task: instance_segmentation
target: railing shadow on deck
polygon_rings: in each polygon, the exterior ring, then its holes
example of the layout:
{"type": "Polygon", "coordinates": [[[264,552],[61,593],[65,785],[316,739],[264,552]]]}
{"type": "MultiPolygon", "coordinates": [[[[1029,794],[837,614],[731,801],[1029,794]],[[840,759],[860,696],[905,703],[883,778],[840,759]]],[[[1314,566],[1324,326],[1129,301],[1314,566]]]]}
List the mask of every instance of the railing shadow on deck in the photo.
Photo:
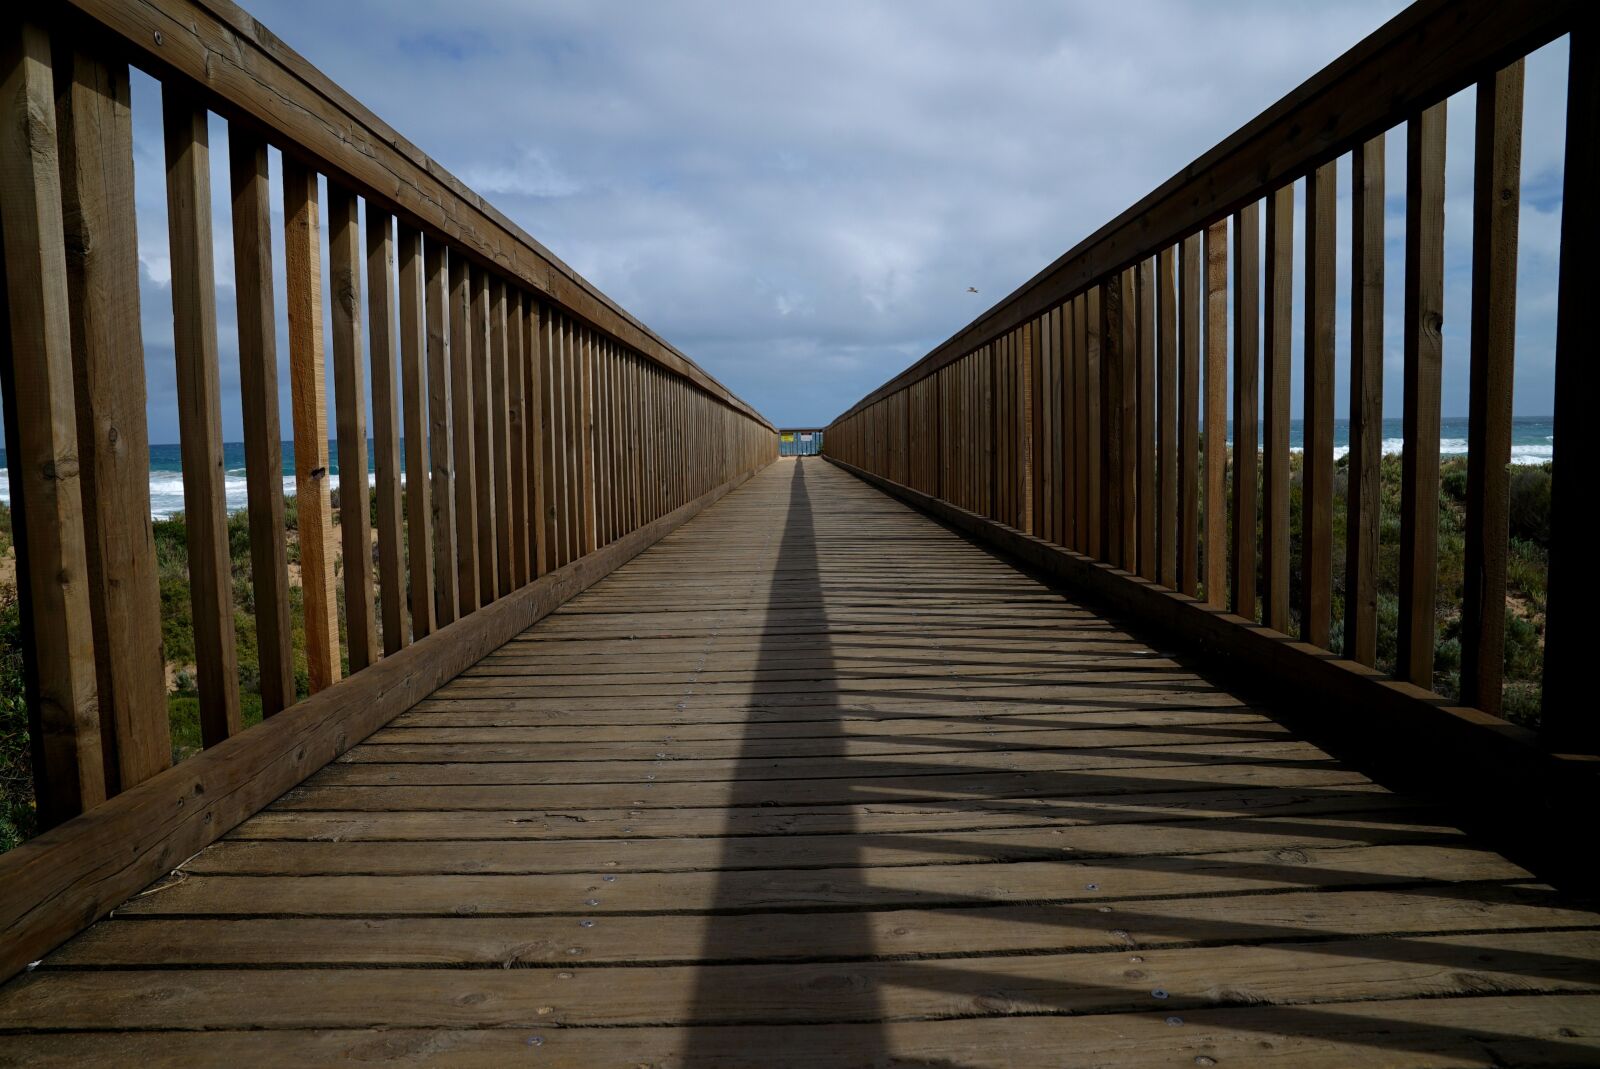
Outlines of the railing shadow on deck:
{"type": "MultiPolygon", "coordinates": [[[[890,988],[932,994],[940,1004],[934,1017],[1151,1011],[1182,1027],[1185,1013],[1255,1005],[1249,981],[1201,1000],[1163,993],[1163,965],[1146,965],[1145,954],[1171,947],[1273,946],[1330,958],[1406,965],[1461,976],[1494,973],[1484,984],[1584,984],[1594,973],[1586,957],[1475,942],[1470,929],[1446,943],[1434,931],[1382,932],[1353,915],[1337,925],[1279,924],[1236,910],[1224,918],[1162,911],[1175,901],[1192,909],[1214,892],[1217,876],[1278,891],[1381,888],[1388,893],[1476,903],[1572,904],[1554,890],[1513,880],[1396,879],[1395,873],[1338,863],[1338,850],[1374,844],[1466,846],[1459,832],[1437,823],[1438,811],[1390,797],[1391,810],[1375,809],[1370,794],[1352,794],[1350,809],[1340,808],[1338,789],[1312,789],[1323,816],[1358,821],[1268,820],[1247,802],[1207,804],[1237,814],[1223,825],[1232,834],[1274,836],[1276,849],[1250,861],[1137,853],[1138,823],[1128,825],[1129,849],[1064,854],[1062,850],[1005,850],[977,828],[958,837],[904,832],[872,836],[849,820],[832,829],[842,845],[818,860],[815,839],[779,830],[756,838],[730,827],[718,865],[721,875],[700,957],[684,1064],[695,1069],[729,1064],[739,1025],[765,1023],[773,997],[813,1000],[804,1024],[854,1023],[838,1065],[880,1065],[890,1049],[886,1022],[902,1018],[884,1002],[890,988]],[[1004,874],[991,895],[895,888],[896,862],[868,859],[867,852],[894,851],[923,854],[900,868],[967,863],[1043,862],[1060,868],[1060,887],[1031,902],[1006,898],[1004,874]],[[889,926],[909,910],[970,920],[975,939],[964,952],[907,958],[896,954],[889,926]],[[1123,986],[1059,979],[1028,965],[1036,954],[1110,954],[1124,960],[1127,979],[1147,978],[1153,994],[1142,1006],[1123,986]],[[818,922],[815,946],[763,944],[759,913],[794,912],[807,898],[818,922]],[[1159,899],[1121,896],[1113,883],[1083,885],[1073,877],[1085,867],[1165,874],[1173,884],[1159,899]],[[1058,931],[1058,941],[1006,947],[983,942],[998,922],[1058,931]],[[748,871],[761,869],[765,896],[780,905],[751,906],[748,871]],[[747,965],[763,956],[791,960],[788,966],[747,965]],[[1305,847],[1281,847],[1283,835],[1297,836],[1305,847]]],[[[843,719],[862,717],[867,695],[839,681],[839,641],[828,632],[805,689],[808,724],[835,745],[806,758],[831,765],[818,801],[832,807],[901,801],[952,815],[984,807],[1017,807],[1021,827],[1042,818],[1077,826],[1107,820],[1107,810],[1083,803],[1160,794],[1169,802],[1216,793],[1216,780],[1150,777],[1140,771],[1217,760],[1165,745],[1094,748],[1095,755],[1134,765],[1108,778],[1073,771],[1016,773],[1014,740],[987,741],[980,735],[894,735],[895,743],[926,743],[955,753],[993,752],[992,764],[944,765],[932,754],[853,756],[843,719]]],[[[765,679],[774,669],[787,669],[795,631],[772,628],[786,613],[835,618],[861,608],[856,587],[845,610],[830,604],[819,553],[814,499],[798,462],[784,514],[775,575],[731,802],[736,809],[782,804],[763,739],[787,737],[774,717],[791,685],[765,679]]],[[[1315,1006],[1275,1006],[1262,1040],[1349,1032],[1377,1049],[1408,1050],[1517,1043],[1518,1056],[1560,1064],[1588,1056],[1583,1044],[1387,1019],[1377,1003],[1367,1014],[1330,1013],[1315,1006]]],[[[971,719],[971,714],[911,711],[902,702],[950,702],[948,693],[900,690],[881,718],[971,719]]],[[[993,709],[1011,686],[965,693],[957,704],[993,709]]],[[[809,1055],[805,1029],[789,1035],[797,1047],[771,1053],[775,1064],[809,1055]]],[[[1338,767],[1329,761],[1261,758],[1252,763],[1273,768],[1338,767]]],[[[933,623],[918,639],[935,650],[958,619],[933,623]]],[[[940,1059],[913,1064],[958,1069],[963,1062],[940,1059]]],[[[1030,717],[1023,713],[993,718],[1000,728],[1030,717]]],[[[995,677],[960,673],[960,682],[993,683],[995,677]]],[[[1182,827],[1185,817],[1170,813],[1157,819],[1182,827]]]]}

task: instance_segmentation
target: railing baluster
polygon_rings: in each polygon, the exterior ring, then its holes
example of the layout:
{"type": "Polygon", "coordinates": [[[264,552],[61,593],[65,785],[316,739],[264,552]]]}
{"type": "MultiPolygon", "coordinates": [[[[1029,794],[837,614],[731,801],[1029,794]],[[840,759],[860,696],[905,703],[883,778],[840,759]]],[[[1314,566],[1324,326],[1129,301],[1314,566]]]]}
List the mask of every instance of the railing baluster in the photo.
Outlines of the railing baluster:
{"type": "Polygon", "coordinates": [[[1335,264],[1336,226],[1336,164],[1329,163],[1315,169],[1306,179],[1306,268],[1304,361],[1302,517],[1301,638],[1317,646],[1327,648],[1331,635],[1333,469],[1335,264]]]}
{"type": "MultiPolygon", "coordinates": [[[[229,127],[229,143],[236,303],[240,364],[240,392],[243,426],[260,697],[264,716],[271,716],[296,701],[283,489],[279,389],[274,306],[268,158],[265,142],[236,122],[229,127]]],[[[164,728],[167,718],[163,687],[160,717],[164,728]]],[[[149,515],[148,500],[141,514],[149,515]]],[[[143,369],[137,375],[142,389],[143,369]]]]}
{"type": "Polygon", "coordinates": [[[331,540],[331,511],[320,249],[321,231],[317,174],[287,155],[283,158],[287,307],[288,311],[297,522],[301,568],[309,691],[314,694],[337,682],[341,673],[331,540]]]}
{"type": "Polygon", "coordinates": [[[400,412],[394,318],[395,252],[392,217],[368,202],[366,209],[366,256],[368,300],[368,337],[371,366],[373,462],[377,503],[377,531],[383,650],[387,656],[408,645],[401,493],[400,412]]]}
{"type": "Polygon", "coordinates": [[[1156,422],[1157,418],[1155,368],[1155,297],[1154,260],[1145,257],[1137,266],[1138,315],[1137,320],[1137,394],[1135,406],[1138,445],[1136,509],[1138,538],[1138,573],[1144,578],[1154,581],[1158,572],[1157,529],[1159,506],[1157,498],[1156,422]]]}
{"type": "Polygon", "coordinates": [[[1097,285],[1089,289],[1084,295],[1079,328],[1084,350],[1084,378],[1080,385],[1086,399],[1087,409],[1085,430],[1087,446],[1084,458],[1087,474],[1087,504],[1085,533],[1086,553],[1095,559],[1104,559],[1102,551],[1102,482],[1107,476],[1107,465],[1104,461],[1101,397],[1103,365],[1102,360],[1102,287],[1097,285]]]}
{"type": "Polygon", "coordinates": [[[479,577],[479,519],[477,507],[477,469],[475,449],[474,375],[473,366],[471,269],[463,255],[452,248],[449,260],[449,361],[453,440],[452,444],[458,613],[463,617],[479,609],[481,596],[479,577]]]}
{"type": "Polygon", "coordinates": [[[493,477],[496,596],[505,596],[513,590],[513,508],[511,497],[510,445],[512,438],[510,427],[511,403],[506,286],[497,276],[491,282],[489,302],[489,409],[492,422],[489,443],[492,456],[493,477]]]}
{"type": "Polygon", "coordinates": [[[429,447],[432,508],[430,518],[434,550],[433,564],[437,626],[445,627],[458,617],[458,555],[456,543],[455,502],[456,495],[453,453],[455,403],[452,394],[454,379],[449,342],[451,295],[445,245],[430,236],[424,245],[429,447]]]}
{"type": "Polygon", "coordinates": [[[80,480],[72,460],[78,453],[67,281],[49,37],[41,27],[28,21],[6,24],[0,63],[0,236],[3,240],[4,309],[9,344],[0,346],[0,382],[4,387],[4,414],[30,731],[33,742],[37,819],[45,829],[103,801],[107,796],[95,694],[95,668],[80,480]]]}
{"type": "Polygon", "coordinates": [[[1380,531],[1382,438],[1385,137],[1380,135],[1352,151],[1352,242],[1350,394],[1343,653],[1367,666],[1375,664],[1377,645],[1377,569],[1380,531]]]}
{"type": "Polygon", "coordinates": [[[1178,590],[1190,596],[1197,596],[1199,584],[1199,544],[1198,511],[1199,507],[1200,383],[1200,330],[1202,242],[1199,233],[1184,238],[1179,247],[1179,285],[1178,318],[1179,338],[1178,449],[1178,590]]]}
{"type": "Polygon", "coordinates": [[[1290,538],[1291,516],[1290,483],[1290,414],[1293,295],[1294,187],[1291,183],[1274,190],[1269,197],[1265,232],[1267,297],[1264,313],[1265,356],[1263,372],[1265,469],[1262,480],[1262,623],[1281,633],[1288,634],[1290,617],[1290,538]]]}
{"type": "Polygon", "coordinates": [[[64,236],[89,594],[107,794],[137,785],[171,765],[171,747],[161,644],[160,595],[151,522],[144,352],[139,330],[128,328],[140,315],[129,76],[126,63],[100,61],[78,47],[57,42],[58,125],[64,236]]]}
{"type": "Polygon", "coordinates": [[[1068,347],[1067,403],[1070,407],[1071,459],[1070,465],[1073,495],[1069,503],[1071,532],[1068,545],[1079,552],[1087,552],[1088,471],[1087,466],[1088,434],[1088,392],[1087,357],[1084,324],[1086,296],[1081,294],[1068,302],[1062,331],[1068,347]]]}
{"type": "Polygon", "coordinates": [[[1441,102],[1412,119],[1407,125],[1406,236],[1404,391],[1397,678],[1432,689],[1436,622],[1437,542],[1439,471],[1439,438],[1442,355],[1446,103],[1441,102]]]}
{"type": "Polygon", "coordinates": [[[169,83],[162,92],[175,360],[188,559],[202,743],[211,747],[241,730],[242,722],[235,641],[221,425],[220,372],[217,343],[207,112],[181,89],[169,83]]]}
{"type": "Polygon", "coordinates": [[[1225,490],[1227,455],[1227,357],[1228,341],[1227,306],[1228,223],[1225,218],[1210,225],[1204,233],[1205,281],[1204,420],[1204,487],[1203,491],[1204,597],[1208,604],[1221,608],[1227,605],[1227,510],[1225,490]]]}
{"type": "Polygon", "coordinates": [[[1173,247],[1165,246],[1158,252],[1156,264],[1156,284],[1158,313],[1157,365],[1158,369],[1157,404],[1159,475],[1158,542],[1159,562],[1156,581],[1174,590],[1178,584],[1178,529],[1179,463],[1177,298],[1174,278],[1175,256],[1173,247]]]}
{"type": "Polygon", "coordinates": [[[1116,566],[1124,566],[1123,517],[1124,492],[1123,461],[1126,444],[1123,426],[1125,411],[1123,403],[1125,358],[1123,275],[1118,273],[1110,276],[1102,283],[1100,364],[1101,370],[1099,396],[1103,437],[1104,474],[1101,484],[1101,504],[1100,525],[1103,559],[1116,566]]]}
{"type": "Polygon", "coordinates": [[[495,491],[498,459],[493,445],[496,435],[496,411],[492,367],[490,277],[486,271],[475,267],[471,270],[469,318],[472,390],[475,511],[475,535],[477,539],[477,551],[479,606],[488,605],[498,597],[497,527],[495,491]]]}
{"type": "Polygon", "coordinates": [[[507,381],[509,498],[512,545],[511,584],[513,588],[523,587],[533,576],[533,542],[529,516],[529,475],[533,471],[527,434],[531,409],[527,399],[527,374],[526,295],[519,289],[508,287],[506,313],[506,367],[507,381]]]}
{"type": "Polygon", "coordinates": [[[525,392],[528,417],[526,428],[526,448],[528,517],[533,541],[530,564],[531,577],[543,576],[550,568],[546,514],[550,481],[548,473],[545,413],[545,329],[546,313],[539,301],[530,294],[526,306],[525,339],[525,392]]]}
{"type": "Polygon", "coordinates": [[[580,488],[582,539],[580,554],[587,554],[594,551],[598,544],[598,524],[596,462],[597,443],[595,425],[595,340],[593,332],[585,326],[577,356],[579,363],[578,385],[580,390],[579,431],[579,444],[581,461],[580,488]]]}
{"type": "Polygon", "coordinates": [[[1120,322],[1121,339],[1119,392],[1121,400],[1120,435],[1121,439],[1119,474],[1122,518],[1117,526],[1120,533],[1120,566],[1130,572],[1136,572],[1138,549],[1138,415],[1136,407],[1138,399],[1137,270],[1131,267],[1120,272],[1122,295],[1120,322]]]}
{"type": "Polygon", "coordinates": [[[1495,715],[1501,714],[1504,668],[1512,412],[1524,61],[1519,60],[1477,84],[1469,417],[1461,681],[1461,701],[1495,715]]]}
{"type": "Polygon", "coordinates": [[[548,566],[552,569],[559,567],[567,561],[563,521],[565,505],[562,475],[564,450],[560,389],[561,374],[559,348],[561,343],[560,316],[554,308],[545,307],[542,314],[540,365],[541,381],[541,409],[544,414],[545,443],[543,473],[545,488],[545,509],[543,517],[547,540],[548,566]]]}
{"type": "Polygon", "coordinates": [[[1550,746],[1562,751],[1600,753],[1600,720],[1586,704],[1572,699],[1589,685],[1593,611],[1587,587],[1591,549],[1587,509],[1594,470],[1595,437],[1588,433],[1596,384],[1591,315],[1595,279],[1593,239],[1600,221],[1593,192],[1600,177],[1600,32],[1588,23],[1570,34],[1560,262],[1555,352],[1554,431],[1561,441],[1562,463],[1553,467],[1541,731],[1550,746]]]}
{"type": "Polygon", "coordinates": [[[371,551],[371,530],[369,505],[365,375],[361,357],[360,254],[358,203],[354,195],[330,180],[328,184],[331,311],[338,457],[340,470],[340,497],[339,520],[345,600],[347,658],[352,673],[373,663],[378,657],[371,551]]]}
{"type": "Polygon", "coordinates": [[[1233,447],[1231,571],[1230,603],[1234,613],[1252,621],[1257,619],[1257,515],[1259,378],[1260,374],[1260,251],[1259,202],[1253,201],[1234,213],[1233,276],[1233,447]]]}
{"type": "Polygon", "coordinates": [[[421,233],[401,221],[397,227],[399,271],[399,333],[404,422],[405,490],[409,568],[410,615],[412,637],[420,639],[435,629],[435,613],[432,481],[428,445],[427,378],[425,368],[427,333],[424,320],[425,294],[424,258],[421,233]]]}

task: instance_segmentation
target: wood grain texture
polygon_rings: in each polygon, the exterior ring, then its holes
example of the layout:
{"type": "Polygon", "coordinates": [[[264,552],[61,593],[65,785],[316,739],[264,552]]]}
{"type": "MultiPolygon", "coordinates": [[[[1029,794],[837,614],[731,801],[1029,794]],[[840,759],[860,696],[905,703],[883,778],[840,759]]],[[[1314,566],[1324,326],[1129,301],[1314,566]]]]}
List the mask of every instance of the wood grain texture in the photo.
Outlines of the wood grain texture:
{"type": "Polygon", "coordinates": [[[1257,573],[1258,551],[1257,494],[1259,470],[1258,414],[1260,410],[1260,333],[1261,241],[1259,204],[1253,201],[1233,215],[1233,309],[1232,433],[1230,605],[1234,613],[1254,621],[1257,617],[1257,573]]]}
{"type": "Polygon", "coordinates": [[[447,249],[431,238],[426,241],[424,259],[425,319],[426,327],[429,448],[432,509],[431,516],[436,625],[442,628],[455,620],[458,614],[456,528],[455,518],[454,419],[455,403],[452,393],[454,374],[451,367],[450,334],[450,292],[446,262],[447,249]]]}
{"type": "MultiPolygon", "coordinates": [[[[1249,1012],[1275,1049],[1329,1013],[1328,1034],[1387,1038],[1337,1050],[1324,1065],[1402,1065],[1397,1037],[1415,1003],[1449,1010],[1414,1027],[1431,1058],[1459,1029],[1481,1044],[1489,1026],[1581,1053],[1568,1000],[1599,990],[1600,917],[1452,827],[1436,809],[1386,791],[1084,607],[822,460],[781,461],[505,645],[476,647],[481,661],[0,992],[0,1029],[32,1060],[94,1054],[100,1036],[160,1034],[190,1061],[241,1056],[244,1028],[271,1032],[279,1052],[315,1060],[317,1036],[386,1028],[378,1052],[406,1029],[428,1028],[427,1056],[478,1048],[487,1064],[511,1050],[473,1046],[490,1026],[574,1064],[609,1064],[618,1053],[704,1065],[774,1060],[744,1029],[804,1025],[775,1057],[810,1057],[817,1030],[839,1056],[905,1060],[935,1049],[964,1064],[1027,1064],[1040,1027],[1082,1030],[1104,1022],[1132,1065],[1219,1051],[1197,1016],[1249,1012]],[[1179,707],[1143,706],[1126,698],[1152,686],[1189,694],[1179,707]],[[532,709],[520,727],[462,727],[463,716],[501,716],[532,709]],[[1083,684],[1115,664],[1140,682],[1083,684]],[[776,702],[779,693],[808,696],[807,718],[776,702]],[[493,804],[494,794],[543,799],[533,809],[493,804]],[[875,703],[897,693],[906,701],[894,716],[875,703]],[[1500,1018],[1502,1003],[1517,1004],[1521,1026],[1500,1018]],[[942,686],[961,689],[961,702],[934,700],[942,686]],[[671,1047],[639,1042],[672,1029],[671,1047]],[[1017,703],[1010,690],[1054,693],[1017,703]]],[[[1181,597],[1055,546],[1048,548],[1145,597],[1181,597]]],[[[952,510],[950,518],[1036,548],[1049,544],[999,522],[952,510]]],[[[355,686],[450,634],[447,628],[352,680],[355,686]]],[[[897,471],[891,439],[857,443],[897,471]]],[[[1542,1048],[1495,1033],[1495,1053],[1542,1048]]],[[[519,591],[456,627],[501,614],[519,591]]],[[[1058,1045],[1048,1065],[1083,1054],[1058,1045]]],[[[705,454],[688,471],[717,470],[705,454]]]]}
{"type": "Polygon", "coordinates": [[[103,61],[59,41],[55,60],[63,226],[86,546],[102,753],[108,794],[138,783],[169,766],[171,750],[160,634],[160,594],[151,526],[144,352],[140,333],[125,328],[140,315],[129,76],[126,64],[103,61]]]}
{"type": "Polygon", "coordinates": [[[334,564],[330,485],[321,270],[321,229],[317,175],[288,157],[283,163],[287,308],[297,513],[309,688],[313,695],[339,680],[341,665],[334,584],[334,564]]]}
{"type": "Polygon", "coordinates": [[[1444,229],[1446,104],[1440,102],[1407,123],[1406,223],[1404,301],[1404,385],[1402,431],[1406,448],[1402,457],[1400,574],[1396,677],[1431,690],[1437,625],[1436,612],[1440,401],[1443,351],[1444,229]]]}
{"type": "Polygon", "coordinates": [[[242,415],[250,533],[252,594],[255,604],[258,682],[263,716],[271,716],[296,701],[289,576],[287,569],[286,508],[283,496],[282,431],[279,408],[279,377],[272,258],[270,186],[266,145],[247,130],[230,126],[229,145],[242,415]]]}
{"type": "Polygon", "coordinates": [[[426,272],[422,233],[400,222],[397,233],[399,268],[399,353],[404,414],[405,501],[409,610],[412,638],[421,638],[435,630],[433,487],[429,441],[426,304],[426,272]]]}
{"type": "Polygon", "coordinates": [[[175,88],[162,93],[168,228],[179,427],[183,475],[185,523],[201,734],[204,746],[217,744],[242,729],[234,624],[221,420],[221,386],[217,336],[207,111],[191,97],[175,88]]]}
{"type": "Polygon", "coordinates": [[[401,417],[401,390],[396,339],[396,251],[393,218],[368,204],[365,221],[368,308],[368,346],[371,364],[373,476],[373,492],[376,497],[378,568],[383,654],[393,654],[409,642],[406,608],[409,594],[405,577],[402,490],[401,417]]]}
{"type": "Polygon", "coordinates": [[[371,542],[372,532],[369,502],[366,375],[363,358],[363,329],[361,299],[362,252],[357,197],[333,183],[328,185],[331,314],[338,460],[341,474],[339,520],[348,664],[352,674],[371,665],[379,655],[371,542]]]}
{"type": "Polygon", "coordinates": [[[1351,341],[1344,609],[1344,652],[1354,660],[1371,666],[1377,654],[1377,576],[1380,530],[1384,321],[1384,259],[1385,139],[1378,136],[1352,153],[1351,341]]]}
{"type": "Polygon", "coordinates": [[[0,370],[4,387],[6,444],[17,570],[23,660],[38,819],[47,828],[101,802],[107,795],[95,685],[95,662],[74,395],[71,327],[49,36],[40,25],[8,19],[0,59],[0,192],[0,228],[3,232],[8,335],[0,370]]]}
{"type": "Polygon", "coordinates": [[[1228,320],[1228,221],[1223,218],[1204,231],[1205,284],[1205,319],[1202,387],[1204,395],[1203,428],[1203,485],[1201,491],[1203,558],[1204,576],[1202,592],[1207,603],[1220,608],[1227,605],[1228,577],[1227,497],[1225,488],[1228,459],[1228,392],[1227,388],[1228,320]]]}
{"type": "Polygon", "coordinates": [[[1178,590],[1194,597],[1199,589],[1200,536],[1199,517],[1200,495],[1200,397],[1201,387],[1200,318],[1201,238],[1198,233],[1184,237],[1179,250],[1178,326],[1177,484],[1178,510],[1177,530],[1178,554],[1177,562],[1178,590]]]}
{"type": "Polygon", "coordinates": [[[456,589],[458,615],[463,617],[480,607],[478,507],[476,437],[475,378],[474,363],[478,355],[473,343],[472,274],[467,260],[451,248],[449,257],[448,294],[450,401],[452,412],[452,487],[454,492],[456,589]]]}
{"type": "Polygon", "coordinates": [[[1306,179],[1306,218],[1303,404],[1304,434],[1302,493],[1302,566],[1300,580],[1301,639],[1326,649],[1331,640],[1333,529],[1334,426],[1335,268],[1337,234],[1336,203],[1337,165],[1329,163],[1312,172],[1306,179]]]}
{"type": "Polygon", "coordinates": [[[1267,292],[1263,318],[1265,345],[1263,380],[1264,441],[1263,446],[1261,575],[1262,622],[1274,630],[1287,635],[1290,624],[1290,428],[1291,350],[1293,307],[1294,186],[1286,185],[1269,196],[1265,231],[1266,255],[1265,267],[1267,292]]]}
{"type": "Polygon", "coordinates": [[[1461,641],[1461,701],[1497,714],[1502,710],[1505,651],[1506,597],[1515,344],[1517,260],[1521,182],[1524,61],[1520,60],[1480,83],[1476,95],[1472,301],[1470,323],[1468,463],[1461,641]]]}

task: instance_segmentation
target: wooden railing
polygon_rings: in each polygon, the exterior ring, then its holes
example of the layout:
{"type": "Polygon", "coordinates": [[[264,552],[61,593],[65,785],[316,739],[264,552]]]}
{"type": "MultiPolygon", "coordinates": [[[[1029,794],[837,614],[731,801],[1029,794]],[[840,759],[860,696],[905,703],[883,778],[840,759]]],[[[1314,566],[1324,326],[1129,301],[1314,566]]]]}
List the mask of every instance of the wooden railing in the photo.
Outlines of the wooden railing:
{"type": "Polygon", "coordinates": [[[41,826],[61,825],[0,860],[1,977],[201,846],[776,457],[776,429],[687,358],[644,327],[226,0],[77,0],[18,8],[0,22],[0,225],[4,236],[0,368],[41,826]],[[129,64],[160,80],[185,515],[202,735],[207,751],[172,768],[150,499],[141,319],[167,313],[139,305],[129,64]],[[264,724],[243,733],[225,500],[208,118],[226,119],[251,566],[264,724]],[[291,416],[308,698],[296,702],[283,487],[268,145],[281,149],[291,416]],[[334,428],[340,473],[337,543],[331,495],[322,273],[330,279],[334,428]],[[369,433],[375,471],[376,531],[369,530],[369,433]],[[343,584],[343,634],[334,584],[343,584]]]}
{"type": "Polygon", "coordinates": [[[1237,667],[1299,687],[1309,701],[1424,714],[1413,719],[1493,736],[1490,760],[1505,761],[1507,750],[1595,753],[1600,734],[1585,669],[1596,631],[1584,612],[1583,485],[1594,478],[1586,423],[1596,396],[1583,308],[1590,298],[1596,186],[1597,38],[1580,5],[1559,0],[1421,0],[1058,260],[920,361],[846,411],[827,430],[825,454],[964,524],[1006,539],[1009,547],[1094,589],[1121,608],[1203,641],[1237,667]],[[1499,719],[1504,647],[1523,70],[1527,53],[1571,33],[1554,416],[1561,449],[1554,480],[1541,739],[1499,719]],[[1451,309],[1470,329],[1470,439],[1467,477],[1461,708],[1434,696],[1444,256],[1445,99],[1477,85],[1471,309],[1451,309]],[[1401,475],[1398,653],[1392,680],[1375,673],[1383,347],[1384,196],[1405,201],[1403,457],[1401,475]],[[1342,634],[1333,634],[1335,256],[1349,256],[1349,449],[1342,634]],[[1290,339],[1296,284],[1302,285],[1304,447],[1299,546],[1291,546],[1290,339]],[[1335,231],[1336,160],[1348,154],[1352,169],[1352,233],[1335,231]],[[1384,134],[1403,124],[1407,147],[1403,180],[1385,182],[1384,134]],[[1304,179],[1304,268],[1294,264],[1295,183],[1304,179]]]}

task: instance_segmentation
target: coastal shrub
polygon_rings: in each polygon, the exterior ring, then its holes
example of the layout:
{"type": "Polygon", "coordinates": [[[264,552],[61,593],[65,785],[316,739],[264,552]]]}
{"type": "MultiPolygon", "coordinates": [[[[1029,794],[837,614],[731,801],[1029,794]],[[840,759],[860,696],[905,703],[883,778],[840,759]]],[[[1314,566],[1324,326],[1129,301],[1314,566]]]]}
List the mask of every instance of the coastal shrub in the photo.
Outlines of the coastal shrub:
{"type": "MultiPolygon", "coordinates": [[[[35,829],[35,804],[33,795],[28,717],[25,699],[20,615],[17,595],[14,587],[0,587],[0,852],[11,849],[29,837],[35,829]]],[[[4,530],[9,534],[9,523],[4,530]]]]}
{"type": "Polygon", "coordinates": [[[1508,515],[1511,537],[1533,542],[1546,548],[1549,543],[1552,475],[1548,465],[1536,467],[1519,465],[1512,468],[1509,484],[1508,515]]]}

